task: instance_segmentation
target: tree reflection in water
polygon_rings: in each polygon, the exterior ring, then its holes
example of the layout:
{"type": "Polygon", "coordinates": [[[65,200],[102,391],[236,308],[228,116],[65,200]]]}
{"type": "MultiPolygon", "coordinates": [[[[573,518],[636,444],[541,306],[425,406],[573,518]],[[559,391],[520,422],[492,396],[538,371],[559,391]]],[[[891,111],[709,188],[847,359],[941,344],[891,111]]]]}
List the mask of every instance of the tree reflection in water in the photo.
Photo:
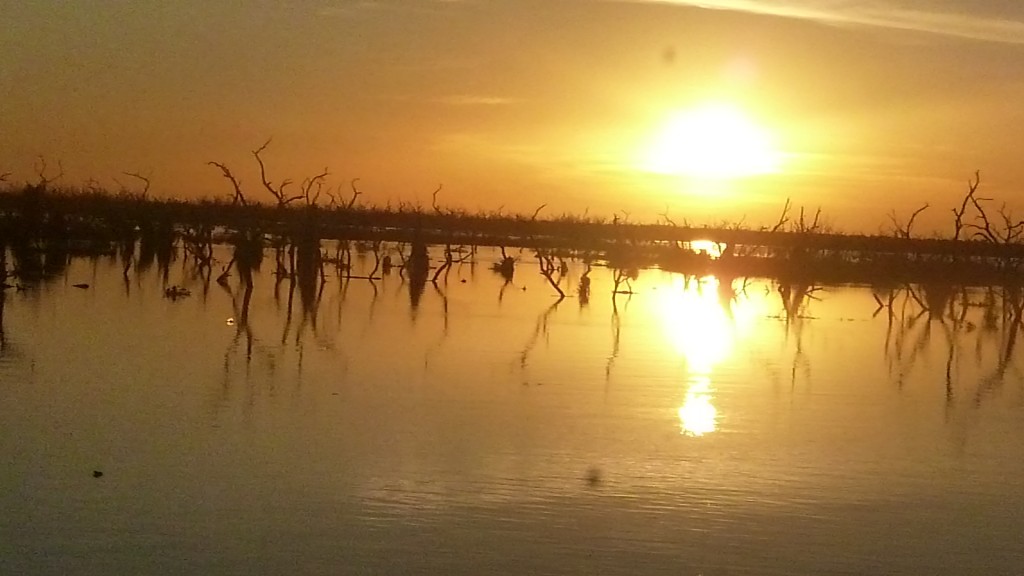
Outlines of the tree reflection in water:
{"type": "Polygon", "coordinates": [[[933,330],[941,330],[945,344],[945,363],[944,384],[947,403],[953,403],[971,379],[965,373],[968,366],[985,370],[977,379],[977,385],[972,395],[975,404],[1002,386],[1009,370],[1016,370],[1012,362],[1024,310],[1024,296],[1019,286],[977,288],[931,283],[887,287],[880,298],[877,288],[874,293],[877,306],[874,317],[885,311],[888,319],[884,350],[891,377],[899,387],[903,387],[906,378],[915,370],[921,357],[930,346],[933,330]],[[993,366],[986,369],[981,368],[990,362],[993,366]],[[995,359],[989,359],[994,351],[995,359]]]}
{"type": "MultiPolygon", "coordinates": [[[[571,267],[559,255],[538,249],[536,262],[516,260],[504,252],[493,269],[504,280],[498,294],[499,305],[508,286],[516,287],[501,266],[517,265],[545,278],[555,300],[539,311],[527,341],[511,349],[520,371],[528,368],[540,342],[546,339],[562,299],[578,296],[581,307],[600,305],[590,295],[610,290],[610,350],[602,354],[606,391],[615,373],[626,337],[622,330],[631,305],[654,305],[666,332],[663,337],[681,358],[685,371],[680,417],[682,430],[692,433],[716,426],[693,424],[701,414],[722,418],[714,404],[717,367],[734,353],[739,337],[753,321],[777,318],[784,327],[783,336],[790,351],[785,361],[791,391],[803,380],[810,381],[811,359],[804,341],[807,328],[818,319],[810,310],[820,302],[826,311],[829,293],[863,288],[829,287],[799,282],[689,276],[655,271],[593,267],[589,257],[571,267]],[[646,282],[661,273],[655,290],[646,282]],[[633,289],[643,278],[643,289],[633,289]]],[[[940,282],[922,284],[883,284],[870,287],[876,308],[863,313],[878,318],[886,371],[898,390],[918,371],[928,369],[928,350],[943,350],[941,375],[946,402],[964,399],[976,405],[1022,375],[1014,360],[1024,313],[1024,290],[1019,286],[966,287],[940,282]]],[[[334,348],[332,326],[320,327],[320,312],[325,296],[324,262],[331,263],[318,243],[272,245],[267,253],[277,256],[274,277],[259,275],[259,265],[267,248],[262,234],[255,230],[234,237],[214,254],[207,230],[193,230],[187,239],[178,282],[206,295],[215,263],[221,272],[216,281],[230,298],[234,334],[225,353],[224,370],[227,379],[234,359],[242,355],[247,373],[254,358],[265,358],[272,374],[281,355],[291,349],[301,353],[311,336],[320,348],[334,348]],[[279,313],[280,340],[268,346],[258,338],[249,318],[262,281],[272,291],[279,313]],[[220,267],[225,249],[230,249],[228,265],[220,267]]],[[[352,280],[367,279],[370,291],[359,300],[368,305],[361,332],[367,337],[373,329],[379,290],[375,281],[389,249],[380,241],[372,242],[374,260],[354,263],[347,243],[338,242],[337,269],[338,291],[329,291],[328,306],[337,306],[337,314],[326,315],[340,333],[343,309],[352,280]]],[[[430,271],[427,246],[415,243],[407,256],[398,248],[402,281],[392,305],[407,307],[414,322],[430,271]]],[[[177,253],[164,247],[138,257],[119,252],[106,259],[93,259],[94,267],[107,260],[141,289],[144,275],[170,281],[169,265],[177,253]]],[[[37,271],[64,269],[33,261],[10,247],[0,253],[0,279],[2,284],[42,284],[49,281],[37,271]]],[[[425,350],[428,360],[450,335],[449,313],[456,301],[448,301],[446,272],[466,257],[462,248],[446,247],[445,266],[434,270],[434,290],[440,302],[443,323],[436,343],[425,350]]],[[[0,292],[0,354],[7,354],[10,346],[10,313],[15,288],[0,292]]]]}

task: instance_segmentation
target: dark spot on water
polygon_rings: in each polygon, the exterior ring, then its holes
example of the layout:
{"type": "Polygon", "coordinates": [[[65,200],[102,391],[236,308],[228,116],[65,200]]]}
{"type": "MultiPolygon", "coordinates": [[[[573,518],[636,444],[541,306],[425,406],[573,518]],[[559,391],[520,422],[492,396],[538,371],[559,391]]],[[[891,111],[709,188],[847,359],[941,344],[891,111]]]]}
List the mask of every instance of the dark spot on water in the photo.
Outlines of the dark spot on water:
{"type": "Polygon", "coordinates": [[[85,283],[77,283],[72,285],[73,287],[81,289],[85,289],[89,288],[89,284],[85,283]]]}
{"type": "Polygon", "coordinates": [[[667,46],[662,52],[661,56],[662,62],[666,65],[671,65],[675,63],[677,56],[676,50],[674,46],[667,46]]]}
{"type": "Polygon", "coordinates": [[[596,487],[601,483],[602,479],[602,473],[601,469],[595,466],[588,469],[585,478],[586,483],[591,487],[596,487]]]}
{"type": "Polygon", "coordinates": [[[98,470],[94,470],[91,475],[95,478],[99,478],[103,476],[103,472],[98,470]]]}
{"type": "Polygon", "coordinates": [[[173,301],[177,301],[179,299],[185,298],[191,295],[190,289],[180,286],[175,285],[165,288],[165,297],[173,301]]]}

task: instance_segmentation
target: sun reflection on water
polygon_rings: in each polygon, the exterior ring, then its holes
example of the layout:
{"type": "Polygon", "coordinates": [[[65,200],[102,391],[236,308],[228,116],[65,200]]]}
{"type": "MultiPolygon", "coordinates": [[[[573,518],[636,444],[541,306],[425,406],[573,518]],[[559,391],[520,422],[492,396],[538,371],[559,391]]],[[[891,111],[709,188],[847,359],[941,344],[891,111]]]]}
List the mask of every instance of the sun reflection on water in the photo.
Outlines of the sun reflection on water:
{"type": "Polygon", "coordinates": [[[684,357],[690,370],[700,374],[710,374],[712,367],[720,362],[728,354],[732,339],[730,319],[718,300],[718,280],[711,276],[699,279],[674,276],[668,289],[660,292],[661,300],[657,308],[663,319],[667,338],[676,352],[684,357]]]}
{"type": "Polygon", "coordinates": [[[683,404],[678,410],[681,428],[681,433],[691,436],[701,436],[715,431],[717,423],[717,410],[712,403],[712,393],[710,377],[699,376],[692,379],[683,404]]]}
{"type": "Polygon", "coordinates": [[[674,276],[666,290],[661,291],[661,300],[657,309],[662,318],[667,338],[676,352],[685,359],[689,384],[682,405],[677,409],[682,433],[691,436],[702,436],[715,431],[718,427],[719,413],[713,402],[712,376],[714,368],[730,356],[739,337],[750,332],[759,313],[763,312],[764,300],[736,294],[731,284],[724,283],[712,276],[700,278],[674,276]]]}
{"type": "Polygon", "coordinates": [[[722,253],[722,244],[708,240],[695,240],[687,242],[689,249],[699,254],[702,253],[706,254],[713,259],[717,259],[721,257],[722,253]]]}

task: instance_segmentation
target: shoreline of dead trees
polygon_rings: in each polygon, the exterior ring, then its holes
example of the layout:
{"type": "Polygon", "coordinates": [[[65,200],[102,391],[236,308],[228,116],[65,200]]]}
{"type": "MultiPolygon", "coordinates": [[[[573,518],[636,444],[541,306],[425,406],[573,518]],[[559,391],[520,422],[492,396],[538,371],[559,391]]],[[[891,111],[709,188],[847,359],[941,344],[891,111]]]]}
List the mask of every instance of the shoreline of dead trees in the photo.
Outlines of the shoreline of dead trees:
{"type": "Polygon", "coordinates": [[[737,225],[718,227],[679,225],[665,213],[660,223],[640,223],[582,215],[541,216],[543,205],[530,214],[472,213],[439,205],[440,185],[433,193],[431,206],[407,205],[377,207],[360,203],[358,180],[351,180],[347,193],[326,186],[327,169],[292,187],[291,181],[270,182],[262,155],[270,141],[252,152],[260,170],[262,195],[273,202],[259,203],[251,190],[247,193],[229,167],[219,162],[209,162],[230,182],[230,196],[198,201],[151,198],[149,177],[135,172],[124,172],[142,187],[111,192],[92,182],[83,187],[58,186],[64,170],[53,170],[40,158],[34,180],[15,186],[8,173],[0,173],[0,245],[22,251],[62,245],[69,253],[124,251],[138,243],[142,252],[164,253],[178,247],[195,258],[208,258],[212,244],[245,244],[249,253],[275,245],[320,252],[323,259],[332,257],[321,247],[323,242],[408,245],[445,247],[446,266],[451,266],[453,246],[519,248],[536,251],[538,258],[576,258],[624,270],[652,267],[693,274],[709,273],[729,277],[755,276],[822,283],[873,283],[946,280],[966,285],[1019,284],[1024,277],[1024,220],[1016,220],[1006,207],[992,208],[992,199],[979,197],[980,174],[973,175],[961,204],[952,208],[952,235],[945,238],[914,237],[915,219],[930,206],[926,204],[902,220],[892,212],[886,234],[870,235],[833,233],[822,222],[820,209],[810,215],[787,200],[775,225],[752,229],[737,225]],[[717,245],[716,255],[690,249],[697,241],[717,245]]]}

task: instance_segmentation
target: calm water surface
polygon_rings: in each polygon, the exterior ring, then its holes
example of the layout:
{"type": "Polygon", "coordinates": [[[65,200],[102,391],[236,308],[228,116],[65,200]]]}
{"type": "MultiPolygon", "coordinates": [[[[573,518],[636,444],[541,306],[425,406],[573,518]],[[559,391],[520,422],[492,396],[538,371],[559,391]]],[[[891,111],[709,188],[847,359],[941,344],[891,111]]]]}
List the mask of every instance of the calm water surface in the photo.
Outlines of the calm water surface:
{"type": "Polygon", "coordinates": [[[5,291],[0,359],[0,574],[1020,574],[1024,569],[1024,380],[1015,350],[1016,326],[1000,292],[980,289],[954,293],[932,287],[873,292],[892,308],[880,310],[870,287],[821,287],[810,292],[761,280],[721,281],[643,269],[627,293],[612,298],[613,271],[594,267],[589,303],[575,296],[583,265],[571,264],[563,283],[570,296],[561,301],[525,252],[510,285],[489,269],[498,256],[481,252],[475,265],[458,265],[412,305],[409,285],[396,272],[375,283],[329,274],[321,291],[293,288],[266,270],[256,276],[249,303],[235,276],[226,287],[200,281],[179,261],[166,280],[192,290],[184,299],[165,298],[165,281],[156,270],[123,277],[119,262],[76,260],[65,276],[25,291],[5,291]]]}

